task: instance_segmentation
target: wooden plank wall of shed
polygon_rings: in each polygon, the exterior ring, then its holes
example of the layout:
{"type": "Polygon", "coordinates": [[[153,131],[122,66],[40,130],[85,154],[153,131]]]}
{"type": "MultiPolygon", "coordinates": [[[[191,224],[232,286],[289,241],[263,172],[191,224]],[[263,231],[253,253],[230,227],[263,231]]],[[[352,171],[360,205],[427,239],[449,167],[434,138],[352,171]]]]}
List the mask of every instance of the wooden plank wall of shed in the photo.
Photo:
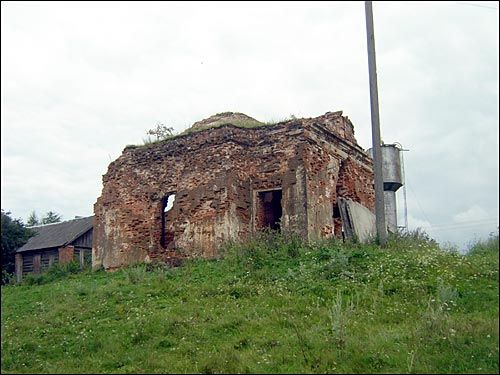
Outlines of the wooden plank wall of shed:
{"type": "Polygon", "coordinates": [[[71,243],[71,245],[75,246],[75,250],[78,247],[91,249],[92,248],[93,234],[93,229],[91,229],[85,233],[81,236],[71,243]]]}
{"type": "Polygon", "coordinates": [[[43,250],[23,253],[23,274],[32,273],[34,270],[34,257],[40,255],[40,270],[43,271],[49,268],[49,266],[58,263],[58,249],[46,249],[48,250],[43,250]]]}

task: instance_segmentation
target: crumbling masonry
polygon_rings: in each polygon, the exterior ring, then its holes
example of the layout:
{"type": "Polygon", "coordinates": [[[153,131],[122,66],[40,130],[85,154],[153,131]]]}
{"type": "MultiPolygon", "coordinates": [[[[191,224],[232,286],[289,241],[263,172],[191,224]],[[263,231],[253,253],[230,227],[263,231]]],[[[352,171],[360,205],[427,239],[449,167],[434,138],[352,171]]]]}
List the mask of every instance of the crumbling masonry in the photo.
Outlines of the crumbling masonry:
{"type": "Polygon", "coordinates": [[[295,119],[272,125],[264,125],[243,114],[223,113],[197,123],[187,133],[163,141],[142,146],[127,146],[120,157],[109,165],[108,171],[103,177],[103,190],[94,207],[95,214],[93,254],[93,266],[114,269],[138,262],[161,261],[168,262],[183,256],[216,257],[221,244],[228,240],[243,240],[264,228],[293,231],[310,240],[334,235],[341,236],[342,226],[337,203],[337,197],[348,198],[363,205],[373,212],[374,200],[372,160],[356,142],[352,122],[340,112],[329,113],[315,118],[295,119]]]}

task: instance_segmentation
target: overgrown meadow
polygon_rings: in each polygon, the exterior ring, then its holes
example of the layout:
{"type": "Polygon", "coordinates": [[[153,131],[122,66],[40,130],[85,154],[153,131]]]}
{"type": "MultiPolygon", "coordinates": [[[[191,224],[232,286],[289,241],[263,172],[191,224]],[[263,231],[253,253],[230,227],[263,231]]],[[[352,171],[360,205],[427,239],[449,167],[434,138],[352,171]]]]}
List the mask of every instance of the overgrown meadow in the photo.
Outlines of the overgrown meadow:
{"type": "Polygon", "coordinates": [[[468,255],[442,249],[419,231],[392,238],[387,248],[383,249],[374,244],[367,245],[329,241],[307,245],[296,238],[266,233],[246,244],[227,244],[222,260],[192,260],[177,268],[141,264],[114,273],[83,271],[60,267],[45,275],[27,278],[22,285],[1,286],[1,369],[3,373],[374,373],[498,373],[499,348],[498,321],[499,296],[498,291],[498,234],[474,245],[468,255]]]}

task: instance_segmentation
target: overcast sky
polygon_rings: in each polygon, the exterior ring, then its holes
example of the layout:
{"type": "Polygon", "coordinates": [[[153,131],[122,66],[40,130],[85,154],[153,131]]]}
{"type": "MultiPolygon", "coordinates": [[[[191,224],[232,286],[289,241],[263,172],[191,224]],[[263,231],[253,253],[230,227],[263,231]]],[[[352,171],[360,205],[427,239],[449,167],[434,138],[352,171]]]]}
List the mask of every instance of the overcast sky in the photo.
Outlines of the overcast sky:
{"type": "MultiPolygon", "coordinates": [[[[364,2],[250,3],[132,3],[45,3],[1,2],[1,207],[24,222],[33,209],[40,215],[52,209],[67,219],[93,214],[93,206],[102,189],[102,176],[127,144],[142,144],[148,130],[160,122],[180,132],[196,121],[224,111],[242,112],[261,121],[281,120],[290,116],[313,117],[341,109],[353,122],[358,143],[365,149],[371,147],[371,130],[364,2]]],[[[373,2],[382,141],[386,143],[399,142],[410,151],[404,153],[409,228],[422,227],[435,239],[464,248],[474,238],[483,238],[498,228],[499,134],[499,2],[373,2]]],[[[402,190],[398,192],[400,224],[404,224],[402,190]]]]}

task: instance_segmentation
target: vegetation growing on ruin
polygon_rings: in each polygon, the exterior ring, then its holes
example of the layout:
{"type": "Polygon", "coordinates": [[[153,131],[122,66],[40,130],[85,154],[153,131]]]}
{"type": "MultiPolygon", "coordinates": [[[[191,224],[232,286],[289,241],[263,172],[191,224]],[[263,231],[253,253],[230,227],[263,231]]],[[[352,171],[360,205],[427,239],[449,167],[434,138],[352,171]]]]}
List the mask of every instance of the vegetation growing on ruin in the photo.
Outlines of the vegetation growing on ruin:
{"type": "Polygon", "coordinates": [[[265,234],[246,244],[230,244],[225,248],[223,260],[192,260],[179,268],[139,265],[112,273],[85,271],[81,273],[61,272],[31,284],[2,286],[1,372],[53,373],[326,373],[498,373],[498,234],[475,244],[468,255],[442,250],[424,234],[415,232],[391,240],[386,250],[374,244],[366,245],[329,241],[307,245],[295,237],[265,234]]]}
{"type": "Polygon", "coordinates": [[[225,126],[233,126],[239,128],[254,128],[267,126],[271,126],[290,121],[296,119],[296,117],[292,115],[288,118],[284,118],[279,120],[275,120],[266,122],[262,122],[255,120],[239,120],[237,119],[226,122],[219,123],[211,125],[204,126],[199,128],[190,127],[181,132],[177,133],[173,133],[161,139],[152,139],[151,137],[143,138],[143,145],[127,145],[124,149],[133,149],[146,146],[152,145],[156,145],[160,143],[171,141],[171,140],[191,134],[211,129],[213,129],[225,126]]]}

